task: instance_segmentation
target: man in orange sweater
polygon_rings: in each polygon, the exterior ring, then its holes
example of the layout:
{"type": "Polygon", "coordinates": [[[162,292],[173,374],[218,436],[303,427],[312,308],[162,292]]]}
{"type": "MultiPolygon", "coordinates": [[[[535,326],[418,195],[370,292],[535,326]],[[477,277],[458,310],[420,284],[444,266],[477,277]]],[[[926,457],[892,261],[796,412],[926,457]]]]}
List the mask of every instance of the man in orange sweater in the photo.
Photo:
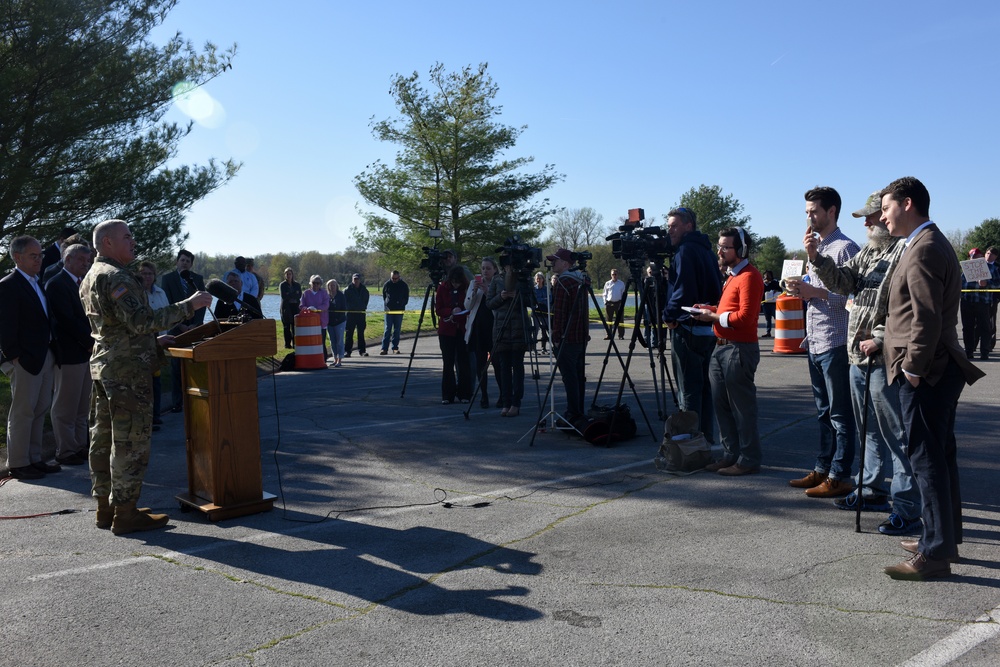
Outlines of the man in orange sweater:
{"type": "Polygon", "coordinates": [[[694,314],[695,319],[711,323],[718,340],[709,365],[709,378],[724,453],[722,459],[706,466],[706,470],[729,476],[752,474],[760,470],[761,457],[756,390],[754,379],[760,356],[757,331],[764,286],[761,274],[748,260],[752,239],[741,227],[734,227],[721,230],[717,247],[720,264],[727,269],[728,276],[723,288],[720,301],[714,312],[694,314]]]}

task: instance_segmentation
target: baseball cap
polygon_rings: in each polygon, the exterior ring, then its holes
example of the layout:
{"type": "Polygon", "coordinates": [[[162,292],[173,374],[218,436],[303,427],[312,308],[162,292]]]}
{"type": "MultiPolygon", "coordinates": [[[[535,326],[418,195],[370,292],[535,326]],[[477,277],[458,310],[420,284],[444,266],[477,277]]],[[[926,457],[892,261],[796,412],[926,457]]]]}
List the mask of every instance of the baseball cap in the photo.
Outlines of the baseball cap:
{"type": "Polygon", "coordinates": [[[856,218],[864,218],[877,212],[881,211],[881,200],[880,191],[876,191],[871,194],[866,201],[865,207],[852,213],[852,216],[856,218]]]}
{"type": "Polygon", "coordinates": [[[356,278],[360,279],[362,277],[361,274],[357,273],[354,273],[352,276],[352,281],[355,277],[356,278]]]}
{"type": "Polygon", "coordinates": [[[556,259],[560,259],[567,262],[572,262],[572,252],[564,248],[558,248],[556,252],[552,255],[547,256],[546,259],[550,261],[555,261],[556,259]]]}
{"type": "Polygon", "coordinates": [[[981,252],[979,248],[972,248],[969,252],[969,257],[970,259],[975,258],[976,254],[981,254],[981,252]]]}

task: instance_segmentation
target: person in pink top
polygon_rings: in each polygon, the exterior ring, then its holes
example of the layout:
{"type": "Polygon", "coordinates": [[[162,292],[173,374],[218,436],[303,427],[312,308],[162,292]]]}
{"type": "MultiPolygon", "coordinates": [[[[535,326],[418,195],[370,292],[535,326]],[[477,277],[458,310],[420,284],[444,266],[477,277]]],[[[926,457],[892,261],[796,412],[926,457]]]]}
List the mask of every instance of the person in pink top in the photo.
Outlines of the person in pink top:
{"type": "Polygon", "coordinates": [[[757,333],[764,283],[760,273],[748,260],[752,239],[741,227],[733,227],[720,231],[717,249],[720,264],[727,269],[727,277],[718,306],[693,316],[701,322],[712,322],[717,341],[710,363],[709,378],[724,453],[722,459],[706,466],[706,470],[729,476],[752,474],[760,470],[761,456],[755,376],[760,357],[757,333]]]}
{"type": "Polygon", "coordinates": [[[304,290],[300,302],[300,307],[316,312],[320,315],[323,344],[324,354],[324,359],[329,358],[329,354],[327,350],[327,330],[329,319],[329,305],[330,299],[329,294],[324,288],[321,276],[317,275],[312,275],[310,281],[310,289],[304,290]]]}

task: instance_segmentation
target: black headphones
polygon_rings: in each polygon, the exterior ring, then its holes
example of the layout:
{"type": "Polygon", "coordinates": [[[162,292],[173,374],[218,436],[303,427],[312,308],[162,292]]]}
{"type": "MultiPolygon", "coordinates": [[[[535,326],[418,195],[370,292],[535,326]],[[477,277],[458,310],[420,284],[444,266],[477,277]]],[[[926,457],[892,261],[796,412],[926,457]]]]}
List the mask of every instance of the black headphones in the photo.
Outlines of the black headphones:
{"type": "Polygon", "coordinates": [[[748,257],[748,246],[747,246],[745,233],[742,227],[734,227],[739,236],[740,244],[740,248],[737,253],[740,258],[744,259],[748,257]]]}

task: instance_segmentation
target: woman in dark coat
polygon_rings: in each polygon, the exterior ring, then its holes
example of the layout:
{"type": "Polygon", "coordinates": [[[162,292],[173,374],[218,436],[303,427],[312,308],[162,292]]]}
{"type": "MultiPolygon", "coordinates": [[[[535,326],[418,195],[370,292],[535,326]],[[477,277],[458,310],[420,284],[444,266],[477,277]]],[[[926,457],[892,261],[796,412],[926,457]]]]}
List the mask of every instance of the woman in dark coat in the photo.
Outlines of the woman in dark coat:
{"type": "Polygon", "coordinates": [[[533,305],[533,288],[525,281],[519,281],[509,267],[491,282],[486,298],[486,304],[493,312],[493,357],[495,357],[503,409],[500,416],[514,417],[518,415],[524,391],[524,354],[533,342],[530,317],[527,309],[533,305]]]}
{"type": "Polygon", "coordinates": [[[289,267],[284,270],[284,279],[280,285],[281,306],[280,311],[284,332],[285,349],[294,348],[295,327],[294,318],[299,312],[299,305],[302,294],[302,289],[300,284],[294,280],[294,271],[289,267]]]}

